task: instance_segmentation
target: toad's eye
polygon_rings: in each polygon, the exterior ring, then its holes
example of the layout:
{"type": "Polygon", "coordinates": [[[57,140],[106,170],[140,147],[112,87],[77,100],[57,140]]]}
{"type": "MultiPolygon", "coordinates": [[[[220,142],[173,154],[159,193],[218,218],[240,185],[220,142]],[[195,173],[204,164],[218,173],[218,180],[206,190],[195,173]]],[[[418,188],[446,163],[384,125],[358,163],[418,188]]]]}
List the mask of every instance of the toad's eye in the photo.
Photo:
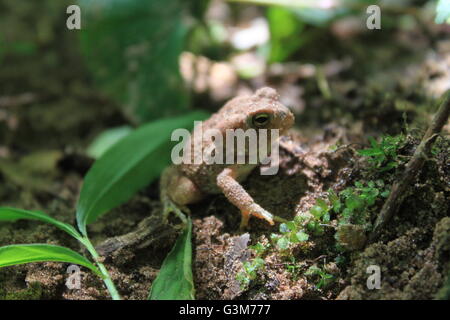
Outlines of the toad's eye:
{"type": "Polygon", "coordinates": [[[252,122],[254,126],[258,127],[262,127],[268,124],[269,122],[270,117],[269,114],[265,113],[261,113],[256,115],[252,118],[252,122]]]}

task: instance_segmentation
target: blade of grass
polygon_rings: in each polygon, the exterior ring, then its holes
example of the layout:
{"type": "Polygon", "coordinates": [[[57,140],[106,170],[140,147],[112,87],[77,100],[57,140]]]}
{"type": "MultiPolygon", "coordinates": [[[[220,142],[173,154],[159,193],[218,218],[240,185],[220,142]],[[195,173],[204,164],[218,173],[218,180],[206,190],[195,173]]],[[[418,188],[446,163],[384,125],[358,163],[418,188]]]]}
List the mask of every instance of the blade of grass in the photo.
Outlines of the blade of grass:
{"type": "Polygon", "coordinates": [[[14,221],[20,219],[27,219],[36,220],[52,224],[65,231],[71,235],[87,248],[98,266],[98,268],[84,257],[73,251],[64,247],[42,244],[15,245],[0,247],[0,267],[8,266],[26,263],[35,262],[54,261],[75,263],[86,267],[92,270],[102,278],[111,296],[115,300],[120,300],[120,297],[114,285],[108,272],[105,267],[100,261],[98,254],[88,238],[80,235],[73,226],[59,221],[41,212],[37,212],[5,207],[0,207],[0,221],[14,221]]]}
{"type": "Polygon", "coordinates": [[[192,267],[192,246],[191,242],[192,230],[192,223],[189,218],[186,228],[177,240],[174,246],[165,259],[158,275],[152,285],[148,300],[194,300],[195,291],[193,282],[192,267]]]}
{"type": "Polygon", "coordinates": [[[79,234],[73,226],[59,221],[41,212],[25,210],[7,207],[0,207],[0,221],[13,221],[21,219],[25,219],[36,220],[48,223],[53,225],[66,232],[75,238],[79,240],[83,237],[79,234]]]}
{"type": "Polygon", "coordinates": [[[103,278],[103,276],[99,269],[87,259],[85,257],[70,249],[60,246],[44,244],[18,244],[16,245],[12,245],[0,247],[0,267],[10,266],[35,262],[46,262],[50,261],[59,262],[71,263],[83,266],[88,268],[98,275],[103,278]]]}

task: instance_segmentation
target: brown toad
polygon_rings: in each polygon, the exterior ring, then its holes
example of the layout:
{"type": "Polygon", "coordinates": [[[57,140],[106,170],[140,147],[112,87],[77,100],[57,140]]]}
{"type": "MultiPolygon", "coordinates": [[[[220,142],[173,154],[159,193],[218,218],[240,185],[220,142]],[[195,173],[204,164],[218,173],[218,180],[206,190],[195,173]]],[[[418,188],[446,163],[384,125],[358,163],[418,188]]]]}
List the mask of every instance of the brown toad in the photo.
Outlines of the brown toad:
{"type": "MultiPolygon", "coordinates": [[[[209,164],[204,161],[200,163],[184,163],[168,167],[162,174],[160,187],[161,191],[161,200],[165,207],[165,215],[170,212],[176,212],[181,218],[184,216],[179,208],[187,210],[185,205],[197,202],[203,199],[205,195],[223,193],[229,201],[239,208],[242,214],[241,227],[247,226],[249,217],[253,216],[264,219],[273,225],[273,220],[277,218],[258,205],[240,184],[258,164],[250,164],[246,162],[242,164],[209,164]]],[[[269,129],[279,129],[279,135],[283,135],[294,123],[294,117],[287,107],[279,103],[279,96],[275,90],[267,86],[256,91],[254,95],[237,97],[229,101],[216,113],[202,123],[202,131],[197,132],[198,128],[193,130],[189,144],[193,147],[196,133],[200,135],[202,150],[206,149],[215,142],[207,135],[208,129],[214,129],[222,135],[224,142],[227,130],[248,129],[269,129]]],[[[236,150],[236,152],[248,152],[247,143],[245,150],[236,150]]]]}

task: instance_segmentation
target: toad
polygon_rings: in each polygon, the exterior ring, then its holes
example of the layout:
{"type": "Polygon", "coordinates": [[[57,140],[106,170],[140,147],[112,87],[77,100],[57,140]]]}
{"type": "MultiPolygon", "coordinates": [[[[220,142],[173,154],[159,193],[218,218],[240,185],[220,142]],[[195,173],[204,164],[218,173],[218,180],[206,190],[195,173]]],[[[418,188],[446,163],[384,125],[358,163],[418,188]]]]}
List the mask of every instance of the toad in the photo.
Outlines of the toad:
{"type": "MultiPolygon", "coordinates": [[[[185,220],[183,212],[189,212],[186,205],[201,201],[206,195],[223,193],[230,202],[240,209],[242,215],[240,227],[245,229],[251,216],[265,220],[273,226],[274,220],[282,221],[284,220],[271,214],[254,201],[241,184],[258,164],[252,163],[213,163],[188,161],[166,168],[162,174],[160,182],[160,195],[164,208],[164,218],[171,212],[176,213],[181,219],[185,220]]],[[[258,90],[251,96],[239,96],[229,101],[216,113],[202,123],[201,139],[202,150],[207,150],[214,141],[205,135],[208,129],[214,129],[223,135],[223,141],[228,130],[240,130],[255,129],[258,133],[260,129],[278,129],[280,137],[294,124],[294,116],[287,107],[280,103],[278,93],[273,88],[265,87],[258,90]]],[[[188,143],[193,144],[195,140],[194,136],[198,133],[195,128],[188,143]]],[[[243,150],[235,150],[239,152],[248,153],[247,147],[243,150]]]]}

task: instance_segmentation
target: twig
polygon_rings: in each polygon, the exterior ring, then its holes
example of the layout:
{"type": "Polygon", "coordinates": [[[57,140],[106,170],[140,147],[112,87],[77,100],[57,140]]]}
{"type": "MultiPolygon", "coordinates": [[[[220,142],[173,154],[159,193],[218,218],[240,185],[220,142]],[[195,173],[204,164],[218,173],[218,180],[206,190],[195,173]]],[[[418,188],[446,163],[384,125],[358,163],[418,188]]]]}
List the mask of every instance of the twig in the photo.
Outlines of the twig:
{"type": "Polygon", "coordinates": [[[380,213],[377,218],[372,233],[369,238],[369,241],[373,241],[377,239],[382,229],[390,219],[397,212],[405,197],[407,190],[422,167],[428,155],[432,145],[445,123],[446,123],[450,113],[450,89],[443,96],[440,101],[438,110],[433,119],[431,124],[423,137],[412,158],[407,164],[404,172],[400,180],[396,181],[393,185],[389,196],[382,208],[380,213]]]}

